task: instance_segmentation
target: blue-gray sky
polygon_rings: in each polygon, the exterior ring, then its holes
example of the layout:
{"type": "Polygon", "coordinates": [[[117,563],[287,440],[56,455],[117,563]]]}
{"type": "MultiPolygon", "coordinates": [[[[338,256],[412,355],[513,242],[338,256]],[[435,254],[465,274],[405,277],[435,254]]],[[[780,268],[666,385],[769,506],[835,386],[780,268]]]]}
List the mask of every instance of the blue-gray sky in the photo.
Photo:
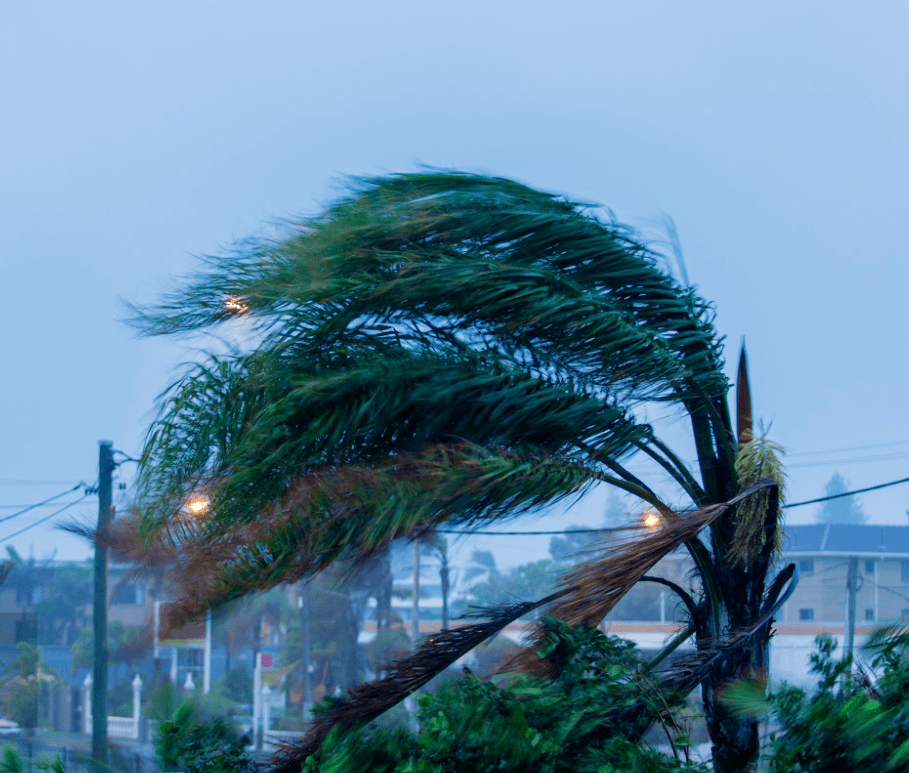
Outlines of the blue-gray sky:
{"type": "MultiPolygon", "coordinates": [[[[158,2],[7,3],[0,6],[0,274],[3,288],[0,400],[0,517],[96,475],[97,440],[108,438],[127,454],[137,455],[154,400],[191,351],[172,342],[136,340],[122,322],[122,298],[148,302],[194,265],[192,254],[211,253],[281,217],[314,212],[336,192],[339,175],[412,170],[423,164],[493,173],[611,207],[619,218],[643,227],[666,212],[676,222],[692,283],[714,304],[733,364],[741,336],[747,336],[757,414],[772,422],[771,436],[789,449],[791,501],[817,497],[837,469],[857,488],[909,475],[909,430],[906,426],[906,247],[909,102],[908,6],[902,2],[432,2],[158,2]]],[[[10,542],[27,555],[87,556],[87,545],[39,525],[10,542]]],[[[863,505],[873,522],[905,524],[909,485],[865,495],[863,505]]],[[[42,508],[0,524],[0,540],[53,511],[42,508]]],[[[593,511],[571,514],[555,523],[599,522],[593,511]]],[[[814,519],[814,507],[790,512],[795,522],[814,519]]],[[[95,500],[71,511],[93,520],[95,500]]]]}

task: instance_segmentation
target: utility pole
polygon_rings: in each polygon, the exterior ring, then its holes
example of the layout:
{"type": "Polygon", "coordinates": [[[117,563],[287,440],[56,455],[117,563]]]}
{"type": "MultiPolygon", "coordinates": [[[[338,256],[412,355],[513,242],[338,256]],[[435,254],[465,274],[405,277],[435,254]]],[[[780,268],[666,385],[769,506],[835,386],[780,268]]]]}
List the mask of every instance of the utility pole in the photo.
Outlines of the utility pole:
{"type": "Polygon", "coordinates": [[[844,653],[844,657],[851,657],[854,643],[855,622],[858,570],[858,558],[855,556],[850,556],[848,565],[846,597],[846,615],[844,653]]]}
{"type": "Polygon", "coordinates": [[[112,477],[115,466],[111,441],[99,441],[99,482],[98,486],[99,512],[95,551],[93,617],[94,639],[94,653],[91,709],[92,713],[92,757],[99,762],[106,762],[108,757],[107,720],[108,716],[107,696],[108,690],[107,594],[107,552],[106,539],[113,516],[112,491],[112,477]]]}
{"type": "Polygon", "coordinates": [[[311,707],[313,691],[311,668],[312,657],[311,646],[311,618],[310,591],[308,579],[301,582],[301,594],[298,601],[300,611],[302,642],[302,714],[304,720],[308,720],[308,712],[311,707]]]}

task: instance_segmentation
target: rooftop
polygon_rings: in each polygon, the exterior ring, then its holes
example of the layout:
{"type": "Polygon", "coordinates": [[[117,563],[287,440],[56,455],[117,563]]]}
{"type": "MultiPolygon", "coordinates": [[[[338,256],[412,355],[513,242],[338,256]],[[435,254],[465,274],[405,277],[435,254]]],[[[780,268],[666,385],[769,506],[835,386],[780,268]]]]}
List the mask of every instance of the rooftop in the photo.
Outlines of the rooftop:
{"type": "Polygon", "coordinates": [[[887,526],[863,524],[813,524],[809,525],[791,525],[784,527],[785,533],[783,548],[783,553],[841,553],[851,555],[861,555],[865,554],[909,556],[909,526],[887,526]]]}

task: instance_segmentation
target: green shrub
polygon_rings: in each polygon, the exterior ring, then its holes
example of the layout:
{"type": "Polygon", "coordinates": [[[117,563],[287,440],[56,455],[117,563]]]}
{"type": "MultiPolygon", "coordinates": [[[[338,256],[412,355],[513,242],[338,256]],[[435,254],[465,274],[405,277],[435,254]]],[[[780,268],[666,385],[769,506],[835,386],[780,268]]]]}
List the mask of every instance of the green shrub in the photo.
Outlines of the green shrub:
{"type": "Polygon", "coordinates": [[[239,735],[230,723],[223,717],[205,718],[198,707],[192,701],[185,701],[175,712],[173,720],[162,723],[155,745],[162,769],[166,771],[184,771],[188,773],[252,773],[254,766],[245,749],[250,739],[239,735]]]}
{"type": "Polygon", "coordinates": [[[547,620],[549,636],[540,653],[558,669],[555,679],[520,677],[505,686],[480,680],[466,670],[464,678],[441,687],[436,695],[420,695],[418,716],[422,732],[415,734],[404,728],[388,730],[373,726],[343,733],[338,729],[331,732],[320,750],[306,761],[304,773],[350,772],[361,773],[505,773],[578,773],[706,771],[705,767],[659,753],[637,739],[652,720],[661,721],[678,749],[684,750],[687,740],[670,715],[683,704],[682,697],[657,691],[652,672],[629,643],[590,628],[574,630],[556,621],[547,620]]]}
{"type": "Polygon", "coordinates": [[[909,768],[909,630],[884,630],[874,636],[867,647],[872,655],[872,668],[879,677],[869,679],[861,672],[856,676],[851,674],[851,661],[834,660],[835,642],[828,636],[818,636],[816,653],[812,657],[812,671],[819,676],[818,689],[812,695],[793,687],[785,687],[770,700],[782,730],[771,737],[771,770],[780,773],[817,773],[835,770],[848,770],[852,773],[905,773],[909,768]]]}

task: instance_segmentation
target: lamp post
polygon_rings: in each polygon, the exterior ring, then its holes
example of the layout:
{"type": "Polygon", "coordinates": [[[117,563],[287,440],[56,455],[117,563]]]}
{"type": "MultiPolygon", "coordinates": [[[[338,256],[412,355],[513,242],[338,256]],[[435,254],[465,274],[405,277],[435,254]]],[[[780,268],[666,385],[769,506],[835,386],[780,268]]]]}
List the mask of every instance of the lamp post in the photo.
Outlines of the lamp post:
{"type": "MultiPolygon", "coordinates": [[[[206,610],[204,633],[202,686],[203,694],[207,695],[210,691],[211,679],[211,656],[212,620],[210,608],[206,610]]],[[[210,501],[208,497],[202,494],[194,494],[184,501],[181,510],[184,522],[193,522],[203,515],[210,507],[210,501]]],[[[161,608],[166,603],[157,599],[154,603],[154,649],[155,669],[156,677],[159,667],[161,632],[161,608]]],[[[171,684],[177,686],[177,669],[178,647],[175,643],[172,647],[173,653],[171,661],[171,684]]]]}
{"type": "MultiPolygon", "coordinates": [[[[207,608],[205,618],[203,660],[203,695],[207,695],[210,691],[211,677],[211,646],[212,624],[211,609],[207,608]]],[[[189,512],[189,519],[194,521],[202,517],[211,507],[210,498],[204,494],[194,494],[186,500],[185,507],[189,512]]]]}

